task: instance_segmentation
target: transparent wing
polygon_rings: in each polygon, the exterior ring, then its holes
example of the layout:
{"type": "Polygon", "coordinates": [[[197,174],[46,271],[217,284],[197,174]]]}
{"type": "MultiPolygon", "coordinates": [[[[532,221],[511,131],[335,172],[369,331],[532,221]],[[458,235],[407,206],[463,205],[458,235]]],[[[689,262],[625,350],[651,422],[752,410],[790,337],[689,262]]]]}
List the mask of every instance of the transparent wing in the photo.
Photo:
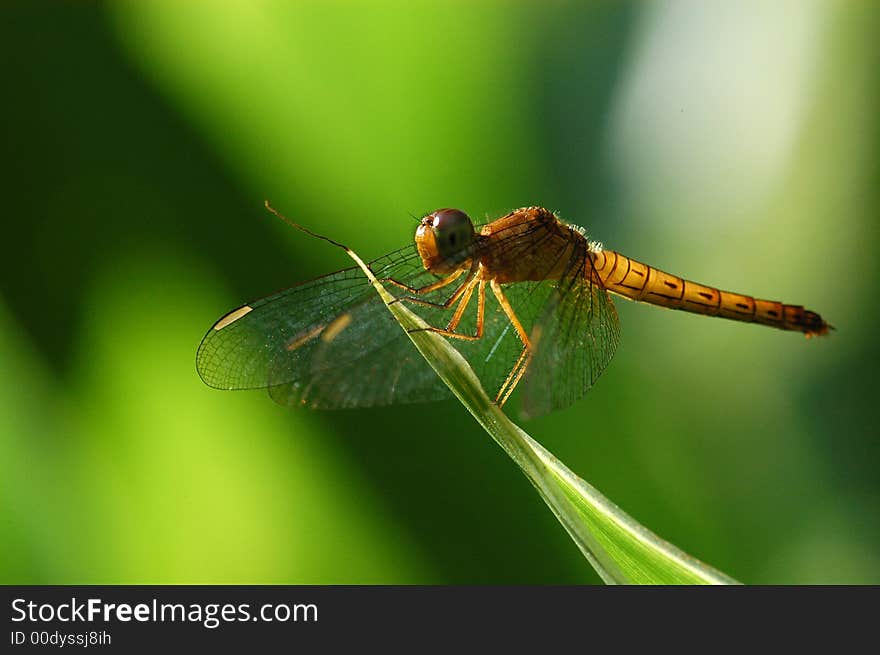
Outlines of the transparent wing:
{"type": "MultiPolygon", "coordinates": [[[[226,315],[204,337],[197,353],[197,371],[208,386],[224,389],[268,388],[273,399],[280,403],[318,408],[358,407],[439,399],[451,395],[396,323],[361,271],[353,267],[311,280],[251,303],[226,315]]],[[[423,286],[437,279],[424,270],[414,245],[369,262],[377,277],[391,277],[416,287],[423,286]]]]}
{"type": "Polygon", "coordinates": [[[522,382],[521,412],[527,417],[538,416],[569,405],[583,396],[595,383],[615,353],[619,340],[619,322],[616,310],[608,293],[592,270],[592,261],[583,248],[573,256],[562,278],[542,292],[545,297],[540,314],[530,330],[533,354],[522,382]]]}

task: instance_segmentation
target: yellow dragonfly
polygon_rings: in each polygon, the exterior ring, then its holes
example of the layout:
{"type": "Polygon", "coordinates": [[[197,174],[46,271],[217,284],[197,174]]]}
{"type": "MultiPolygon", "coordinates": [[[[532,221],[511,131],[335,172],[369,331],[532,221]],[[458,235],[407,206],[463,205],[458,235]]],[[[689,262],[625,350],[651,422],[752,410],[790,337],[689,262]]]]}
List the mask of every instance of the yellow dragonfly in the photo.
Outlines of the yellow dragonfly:
{"type": "MultiPolygon", "coordinates": [[[[607,366],[619,343],[619,321],[610,294],[667,308],[800,332],[808,337],[827,334],[832,327],[816,313],[801,306],[725,291],[673,275],[601,246],[582,231],[541,207],[520,208],[476,229],[467,214],[455,208],[438,209],[420,219],[412,245],[368,262],[374,274],[424,318],[432,330],[453,340],[498,404],[503,406],[517,386],[521,388],[523,414],[534,416],[567,406],[585,394],[607,366]]],[[[319,277],[229,311],[208,330],[197,352],[197,370],[206,384],[221,390],[267,388],[272,398],[281,404],[323,408],[363,407],[449,398],[450,392],[412,345],[361,272],[355,266],[319,277]]]]}

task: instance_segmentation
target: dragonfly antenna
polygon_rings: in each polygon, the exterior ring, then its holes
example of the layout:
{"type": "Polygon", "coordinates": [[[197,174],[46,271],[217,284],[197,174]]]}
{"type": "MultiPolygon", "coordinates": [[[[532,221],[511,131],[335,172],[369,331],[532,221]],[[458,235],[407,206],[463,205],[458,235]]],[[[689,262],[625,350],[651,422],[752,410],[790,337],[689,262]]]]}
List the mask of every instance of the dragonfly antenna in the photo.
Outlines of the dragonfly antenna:
{"type": "Polygon", "coordinates": [[[289,225],[313,237],[315,237],[328,242],[338,247],[343,249],[347,252],[351,252],[350,248],[328,237],[316,233],[288,218],[278,211],[271,205],[269,200],[265,200],[264,204],[267,210],[289,225]]]}

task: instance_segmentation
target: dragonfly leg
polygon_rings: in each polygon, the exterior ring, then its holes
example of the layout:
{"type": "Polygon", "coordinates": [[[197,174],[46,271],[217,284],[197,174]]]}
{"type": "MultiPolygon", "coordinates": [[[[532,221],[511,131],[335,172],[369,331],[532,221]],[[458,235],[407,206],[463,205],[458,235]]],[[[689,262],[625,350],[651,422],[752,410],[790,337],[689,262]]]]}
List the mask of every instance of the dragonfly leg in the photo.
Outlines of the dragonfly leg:
{"type": "Polygon", "coordinates": [[[499,407],[503,406],[515,388],[520,379],[527,369],[528,363],[531,358],[531,352],[528,348],[524,347],[517,362],[511,370],[510,373],[495,398],[495,402],[499,407]]]}
{"type": "MultiPolygon", "coordinates": [[[[391,302],[407,301],[416,304],[442,309],[448,309],[456,303],[467,290],[469,286],[475,277],[475,272],[472,271],[465,280],[453,293],[447,300],[441,303],[426,300],[413,296],[402,296],[391,302]]],[[[451,279],[455,279],[461,275],[461,272],[453,275],[451,279]]]]}
{"type": "MultiPolygon", "coordinates": [[[[471,269],[465,280],[447,300],[441,303],[425,300],[412,295],[408,295],[395,298],[394,302],[407,301],[415,304],[442,309],[448,309],[456,303],[467,289],[475,274],[475,270],[471,269]]],[[[460,277],[466,269],[461,269],[444,279],[421,288],[410,287],[404,284],[390,278],[384,279],[401,288],[407,289],[413,293],[422,294],[431,292],[446,286],[460,277]]]]}
{"type": "Polygon", "coordinates": [[[503,405],[515,388],[524,373],[530,360],[532,350],[529,338],[500,286],[496,281],[492,280],[490,284],[494,295],[516,331],[523,345],[523,349],[518,360],[510,372],[507,378],[500,388],[496,396],[495,401],[499,406],[503,405]]]}
{"type": "Polygon", "coordinates": [[[484,329],[485,287],[485,281],[473,276],[466,284],[466,288],[454,315],[445,329],[430,327],[426,329],[438,334],[449,337],[474,341],[482,338],[484,329]],[[476,331],[474,335],[463,334],[455,331],[463,316],[464,312],[469,304],[476,288],[478,297],[476,331]]]}
{"type": "Polygon", "coordinates": [[[460,277],[464,273],[466,269],[462,268],[447,277],[419,288],[409,286],[392,278],[384,278],[379,281],[388,282],[398,287],[407,291],[412,294],[423,295],[444,287],[450,284],[460,277]]]}

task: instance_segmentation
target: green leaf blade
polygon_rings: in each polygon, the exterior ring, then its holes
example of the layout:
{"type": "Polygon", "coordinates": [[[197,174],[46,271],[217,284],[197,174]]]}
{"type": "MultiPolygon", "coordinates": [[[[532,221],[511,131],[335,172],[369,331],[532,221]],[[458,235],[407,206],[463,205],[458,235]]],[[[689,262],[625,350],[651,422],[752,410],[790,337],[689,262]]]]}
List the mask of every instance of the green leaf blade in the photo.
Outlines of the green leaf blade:
{"type": "Polygon", "coordinates": [[[387,291],[357,254],[346,247],[347,252],[361,268],[402,328],[406,331],[416,347],[470,413],[517,464],[542,497],[592,566],[607,584],[739,584],[734,579],[690,556],[644,527],[569,469],[547,450],[511,421],[487,395],[469,364],[446,339],[430,330],[430,326],[387,291]]]}

